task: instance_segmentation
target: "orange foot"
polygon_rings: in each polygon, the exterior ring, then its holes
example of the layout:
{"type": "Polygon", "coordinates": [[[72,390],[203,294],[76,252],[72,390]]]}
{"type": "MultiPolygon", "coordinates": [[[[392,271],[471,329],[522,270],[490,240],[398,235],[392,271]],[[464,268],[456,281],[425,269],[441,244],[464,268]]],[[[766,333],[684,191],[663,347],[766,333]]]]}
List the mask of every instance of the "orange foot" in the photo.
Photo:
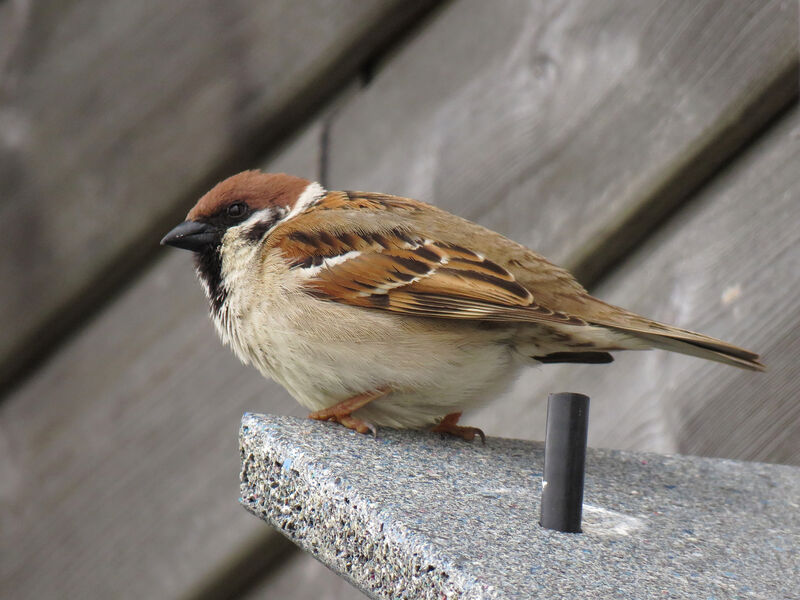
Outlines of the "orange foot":
{"type": "Polygon", "coordinates": [[[462,414],[461,412],[457,412],[446,415],[441,422],[431,429],[431,431],[450,434],[461,438],[467,441],[472,441],[477,434],[480,437],[483,444],[485,444],[485,434],[481,429],[474,427],[456,425],[462,414]]]}
{"type": "Polygon", "coordinates": [[[308,417],[315,420],[330,421],[334,421],[348,428],[363,434],[368,432],[372,432],[373,436],[377,438],[377,429],[373,424],[355,417],[350,414],[372,401],[388,393],[389,389],[381,388],[380,389],[357,395],[343,401],[328,408],[310,413],[308,417]]]}

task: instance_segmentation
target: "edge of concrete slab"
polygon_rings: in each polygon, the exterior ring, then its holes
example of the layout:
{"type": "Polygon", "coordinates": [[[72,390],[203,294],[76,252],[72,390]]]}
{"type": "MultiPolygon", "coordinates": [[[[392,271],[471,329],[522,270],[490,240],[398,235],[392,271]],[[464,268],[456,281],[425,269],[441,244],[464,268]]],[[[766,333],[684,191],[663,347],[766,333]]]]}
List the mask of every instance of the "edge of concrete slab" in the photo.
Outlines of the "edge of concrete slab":
{"type": "Polygon", "coordinates": [[[336,425],[286,417],[244,414],[240,436],[242,452],[241,504],[373,598],[530,598],[556,593],[575,598],[634,597],[657,594],[677,598],[742,595],[759,598],[789,597],[790,589],[800,589],[800,572],[791,550],[800,544],[800,468],[723,460],[591,449],[587,458],[587,485],[584,506],[584,534],[560,534],[537,526],[543,449],[541,443],[491,438],[482,446],[423,432],[382,430],[377,440],[348,431],[336,425]]]}

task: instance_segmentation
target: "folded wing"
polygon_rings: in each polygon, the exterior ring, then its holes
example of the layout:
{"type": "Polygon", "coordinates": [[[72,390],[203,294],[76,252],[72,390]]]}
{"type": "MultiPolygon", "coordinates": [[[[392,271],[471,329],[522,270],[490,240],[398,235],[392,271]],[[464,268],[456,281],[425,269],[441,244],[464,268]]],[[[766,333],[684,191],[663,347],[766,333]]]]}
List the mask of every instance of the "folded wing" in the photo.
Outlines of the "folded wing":
{"type": "MultiPolygon", "coordinates": [[[[358,306],[428,317],[498,321],[522,321],[565,324],[578,326],[587,324],[584,320],[538,303],[531,291],[517,281],[510,271],[476,251],[459,244],[430,238],[415,232],[400,222],[385,218],[370,224],[361,210],[357,218],[341,219],[342,227],[336,227],[342,208],[336,196],[337,204],[328,214],[325,228],[314,226],[321,213],[297,216],[276,232],[272,244],[281,248],[290,262],[290,268],[300,275],[308,292],[322,299],[358,306]]],[[[399,199],[386,197],[397,203],[399,199]]]]}

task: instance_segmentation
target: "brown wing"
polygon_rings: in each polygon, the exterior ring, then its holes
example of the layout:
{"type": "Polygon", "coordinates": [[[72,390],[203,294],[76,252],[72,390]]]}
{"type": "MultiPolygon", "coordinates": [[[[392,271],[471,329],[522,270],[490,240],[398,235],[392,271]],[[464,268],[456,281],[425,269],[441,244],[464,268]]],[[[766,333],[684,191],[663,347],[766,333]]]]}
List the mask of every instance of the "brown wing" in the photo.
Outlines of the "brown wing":
{"type": "Polygon", "coordinates": [[[278,226],[268,240],[268,247],[281,249],[290,263],[304,278],[309,293],[330,301],[427,317],[497,321],[519,321],[600,326],[645,340],[654,346],[756,370],[764,369],[756,354],[707,336],[659,323],[591,297],[570,273],[527,248],[488,229],[424,203],[390,195],[353,192],[330,192],[310,210],[278,226]]]}
{"type": "MultiPolygon", "coordinates": [[[[503,321],[522,321],[585,325],[585,320],[550,308],[538,302],[530,290],[520,283],[509,270],[467,246],[436,238],[429,232],[419,232],[416,220],[410,217],[419,211],[434,210],[427,205],[391,196],[375,195],[356,195],[332,192],[312,211],[293,218],[273,233],[269,244],[281,248],[289,261],[290,267],[306,278],[304,284],[309,293],[326,300],[426,317],[503,321]],[[352,207],[361,209],[355,212],[347,211],[352,207]]],[[[436,211],[430,214],[435,218],[448,214],[436,211]]]]}

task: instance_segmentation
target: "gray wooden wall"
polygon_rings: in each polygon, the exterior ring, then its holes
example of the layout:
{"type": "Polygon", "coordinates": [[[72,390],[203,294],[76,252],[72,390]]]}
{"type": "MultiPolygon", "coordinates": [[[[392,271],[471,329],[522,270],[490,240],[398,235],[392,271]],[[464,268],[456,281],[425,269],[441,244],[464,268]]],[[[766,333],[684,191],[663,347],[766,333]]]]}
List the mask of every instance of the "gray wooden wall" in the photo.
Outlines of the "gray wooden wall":
{"type": "Polygon", "coordinates": [[[357,598],[360,594],[289,545],[237,506],[237,425],[243,410],[303,414],[283,390],[240,365],[216,339],[187,254],[158,248],[158,239],[213,181],[244,168],[260,167],[321,179],[328,187],[390,192],[425,199],[511,236],[570,268],[600,297],[652,317],[708,333],[763,353],[769,371],[760,375],[661,352],[623,355],[610,366],[546,366],[528,371],[507,394],[465,419],[494,435],[541,439],[548,391],[581,391],[593,396],[590,445],[800,464],[800,130],[797,3],[777,0],[468,0],[409,2],[398,0],[184,0],[128,2],[122,0],[0,1],[0,283],[0,597],[29,598],[357,598]]]}

